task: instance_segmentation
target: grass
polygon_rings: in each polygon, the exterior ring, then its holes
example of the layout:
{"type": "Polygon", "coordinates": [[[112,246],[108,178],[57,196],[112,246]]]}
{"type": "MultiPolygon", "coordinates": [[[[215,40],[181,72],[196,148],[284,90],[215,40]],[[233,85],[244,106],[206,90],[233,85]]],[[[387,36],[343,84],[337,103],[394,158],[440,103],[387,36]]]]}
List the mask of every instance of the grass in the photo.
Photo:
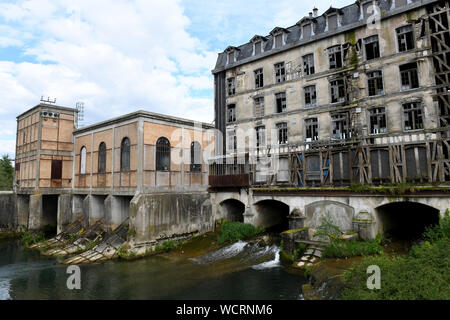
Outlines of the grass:
{"type": "Polygon", "coordinates": [[[241,239],[252,237],[264,231],[264,228],[258,227],[253,226],[253,225],[240,222],[224,222],[221,227],[220,234],[217,239],[218,243],[221,244],[227,242],[232,242],[237,241],[241,239]]]}
{"type": "Polygon", "coordinates": [[[384,255],[364,258],[361,264],[354,266],[343,274],[347,288],[343,292],[342,299],[351,300],[421,300],[425,299],[440,300],[450,300],[450,294],[450,218],[448,210],[444,218],[440,219],[439,225],[429,229],[424,234],[425,241],[420,245],[413,246],[407,256],[390,258],[384,255]],[[381,273],[381,290],[368,290],[366,283],[368,277],[367,267],[371,265],[376,265],[380,267],[381,273]]]}
{"type": "Polygon", "coordinates": [[[322,258],[347,258],[355,256],[365,256],[369,255],[380,254],[383,252],[383,248],[378,240],[363,241],[349,240],[333,240],[325,249],[322,254],[322,258]]]}

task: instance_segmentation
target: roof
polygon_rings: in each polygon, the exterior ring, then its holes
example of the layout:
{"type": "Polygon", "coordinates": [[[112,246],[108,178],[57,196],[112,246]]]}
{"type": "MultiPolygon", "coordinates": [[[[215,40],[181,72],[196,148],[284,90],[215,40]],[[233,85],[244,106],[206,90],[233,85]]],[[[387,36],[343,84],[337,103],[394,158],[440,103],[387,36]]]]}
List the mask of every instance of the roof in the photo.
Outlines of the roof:
{"type": "Polygon", "coordinates": [[[211,129],[215,127],[209,124],[188,119],[175,117],[167,115],[152,112],[141,110],[127,114],[114,118],[96,123],[91,125],[80,128],[74,131],[74,135],[75,135],[104,127],[114,124],[122,123],[126,121],[135,119],[142,118],[157,120],[166,122],[171,123],[179,124],[193,127],[196,124],[200,124],[203,129],[211,129]]]}
{"type": "MultiPolygon", "coordinates": [[[[314,36],[306,39],[300,39],[301,31],[301,27],[298,23],[290,27],[286,28],[286,37],[285,44],[282,48],[272,49],[274,38],[273,34],[275,30],[285,29],[278,27],[272,30],[270,34],[266,36],[267,40],[264,44],[264,52],[253,57],[253,44],[251,41],[237,47],[236,61],[228,66],[225,52],[219,53],[215,68],[211,73],[217,73],[236,66],[287,50],[312,42],[357,28],[365,25],[365,20],[360,20],[360,1],[354,3],[340,9],[331,7],[321,15],[316,17],[312,17],[315,21],[314,26],[314,36]],[[337,10],[342,16],[341,27],[335,30],[326,31],[326,14],[337,10]]],[[[377,0],[378,4],[382,13],[382,19],[418,8],[430,3],[436,2],[439,0],[411,0],[412,3],[399,8],[391,9],[394,0],[377,0]]],[[[301,21],[306,18],[311,19],[308,15],[300,20],[301,21]]],[[[229,45],[227,49],[235,48],[229,45]]]]}
{"type": "Polygon", "coordinates": [[[51,104],[41,103],[29,109],[16,117],[18,119],[23,116],[36,110],[40,108],[50,108],[55,109],[61,111],[67,111],[71,113],[76,112],[78,112],[78,110],[74,108],[71,108],[57,105],[51,104]]]}

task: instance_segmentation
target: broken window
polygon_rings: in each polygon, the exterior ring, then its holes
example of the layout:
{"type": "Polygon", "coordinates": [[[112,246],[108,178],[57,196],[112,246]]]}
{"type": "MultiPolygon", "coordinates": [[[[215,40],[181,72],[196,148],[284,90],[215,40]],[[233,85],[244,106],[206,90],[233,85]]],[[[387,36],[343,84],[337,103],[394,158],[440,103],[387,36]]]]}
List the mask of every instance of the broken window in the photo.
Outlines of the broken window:
{"type": "Polygon", "coordinates": [[[328,48],[328,52],[330,69],[334,69],[341,68],[343,64],[342,61],[342,50],[341,45],[338,45],[330,48],[328,48]]]}
{"type": "Polygon", "coordinates": [[[345,102],[346,91],[345,88],[345,83],[344,79],[338,79],[330,82],[331,96],[331,102],[334,103],[341,102],[345,102]]]}
{"type": "Polygon", "coordinates": [[[190,171],[193,172],[201,172],[202,168],[202,149],[200,143],[196,141],[195,141],[191,143],[191,149],[190,147],[191,156],[190,171]]]}
{"type": "Polygon", "coordinates": [[[403,104],[404,120],[404,125],[405,131],[423,129],[423,122],[422,111],[420,103],[416,102],[411,102],[413,103],[409,103],[403,104]]]}
{"type": "Polygon", "coordinates": [[[403,90],[407,90],[420,87],[419,86],[418,75],[417,67],[417,63],[413,62],[415,63],[410,63],[400,66],[401,84],[401,89],[403,90]]]}
{"type": "Polygon", "coordinates": [[[83,146],[80,151],[80,174],[86,174],[86,147],[83,146]]]}
{"type": "Polygon", "coordinates": [[[379,108],[374,108],[369,110],[370,122],[370,134],[375,134],[386,133],[386,119],[385,110],[384,106],[379,108]]]}
{"type": "Polygon", "coordinates": [[[235,104],[231,104],[227,106],[227,122],[230,123],[234,123],[236,120],[236,108],[235,104]]]}
{"type": "Polygon", "coordinates": [[[288,123],[284,122],[276,125],[276,126],[278,133],[278,144],[287,144],[288,142],[288,137],[287,124],[288,123]]]}
{"type": "Polygon", "coordinates": [[[367,73],[368,81],[368,95],[371,96],[382,95],[384,92],[382,76],[382,71],[375,71],[367,73]]]}
{"type": "Polygon", "coordinates": [[[265,113],[264,106],[264,97],[256,97],[258,98],[254,98],[255,104],[255,117],[263,117],[265,113]]]}
{"type": "Polygon", "coordinates": [[[263,70],[262,68],[254,71],[255,79],[255,88],[262,88],[264,86],[263,77],[263,70]]]}
{"type": "Polygon", "coordinates": [[[262,51],[262,42],[260,41],[256,42],[254,44],[254,54],[257,55],[261,53],[262,51]]]}
{"type": "Polygon", "coordinates": [[[125,172],[130,171],[130,140],[126,137],[122,139],[121,146],[121,158],[120,167],[122,172],[125,172]]]}
{"type": "Polygon", "coordinates": [[[335,114],[331,116],[332,126],[332,138],[335,139],[344,139],[351,138],[351,134],[349,134],[348,125],[349,125],[348,120],[348,113],[344,112],[345,113],[341,113],[335,114]]]}
{"type": "Polygon", "coordinates": [[[275,48],[279,48],[282,47],[283,43],[283,34],[279,34],[277,35],[276,35],[274,40],[275,42],[275,48]]]}
{"type": "Polygon", "coordinates": [[[106,144],[103,142],[101,142],[99,146],[98,155],[98,172],[101,173],[105,173],[106,171],[106,144]]]}
{"type": "Polygon", "coordinates": [[[237,148],[237,139],[235,130],[228,130],[227,133],[227,143],[228,151],[231,152],[236,150],[237,148]]]}
{"type": "Polygon", "coordinates": [[[375,59],[380,57],[379,43],[378,36],[379,35],[375,35],[364,39],[365,48],[366,54],[366,60],[370,60],[375,59]]]}
{"type": "Polygon", "coordinates": [[[303,69],[304,75],[310,75],[315,73],[314,59],[314,55],[313,54],[309,54],[304,56],[303,57],[303,64],[304,68],[303,69]]]}
{"type": "Polygon", "coordinates": [[[316,106],[317,102],[316,87],[315,85],[311,85],[304,88],[305,100],[305,108],[308,108],[316,106]]]}
{"type": "Polygon", "coordinates": [[[318,122],[317,118],[308,118],[310,119],[305,119],[305,127],[306,141],[311,141],[318,140],[318,122]]]}
{"type": "Polygon", "coordinates": [[[170,143],[168,139],[164,137],[161,137],[157,140],[156,145],[156,170],[159,171],[170,171],[170,143]]]}
{"type": "Polygon", "coordinates": [[[398,46],[399,52],[402,52],[414,49],[414,44],[413,27],[410,25],[396,29],[396,33],[397,31],[398,46]]]}
{"type": "Polygon", "coordinates": [[[312,24],[310,23],[308,24],[303,25],[302,29],[303,33],[303,37],[301,38],[306,39],[307,39],[311,37],[312,33],[312,24]]]}
{"type": "Polygon", "coordinates": [[[284,62],[279,63],[275,64],[274,69],[275,67],[275,82],[277,83],[284,82],[286,79],[286,73],[285,66],[284,62]]]}
{"type": "Polygon", "coordinates": [[[227,90],[228,96],[236,95],[235,94],[235,77],[232,77],[227,79],[227,90]]]}
{"type": "Polygon", "coordinates": [[[260,126],[256,127],[256,146],[258,147],[262,147],[266,145],[266,137],[265,126],[260,126]]]}
{"type": "Polygon", "coordinates": [[[280,92],[282,93],[278,93],[275,95],[276,101],[276,111],[277,113],[281,113],[286,111],[286,93],[284,92],[280,92]]]}
{"type": "Polygon", "coordinates": [[[328,16],[328,30],[333,30],[337,28],[338,26],[338,19],[337,14],[333,14],[333,15],[328,16]]]}
{"type": "Polygon", "coordinates": [[[51,165],[51,179],[62,179],[62,160],[52,160],[51,165]]]}

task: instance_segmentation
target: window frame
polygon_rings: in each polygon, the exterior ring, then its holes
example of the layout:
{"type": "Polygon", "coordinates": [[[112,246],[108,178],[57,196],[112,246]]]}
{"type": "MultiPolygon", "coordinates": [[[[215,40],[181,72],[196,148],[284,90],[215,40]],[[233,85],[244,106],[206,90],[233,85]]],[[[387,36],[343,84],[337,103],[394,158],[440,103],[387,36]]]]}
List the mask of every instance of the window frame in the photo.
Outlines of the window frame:
{"type": "Polygon", "coordinates": [[[275,100],[275,112],[276,114],[280,114],[286,112],[287,110],[287,96],[285,91],[281,91],[274,94],[275,100]],[[282,95],[284,96],[284,107],[283,105],[283,101],[281,101],[281,111],[279,111],[279,107],[278,102],[279,99],[283,100],[283,97],[280,98],[278,97],[282,95]]]}
{"type": "Polygon", "coordinates": [[[377,59],[381,57],[381,50],[380,46],[379,35],[378,34],[374,34],[376,35],[369,36],[363,39],[364,48],[365,60],[366,61],[371,61],[377,59]],[[373,45],[372,50],[373,57],[369,59],[368,56],[368,48],[367,48],[369,45],[373,45]],[[376,54],[373,53],[375,53],[374,48],[376,47],[377,49],[376,54]],[[371,40],[375,38],[377,39],[375,40],[371,40]]]}
{"type": "Polygon", "coordinates": [[[350,124],[349,113],[344,111],[345,112],[337,112],[330,114],[331,122],[331,139],[334,140],[345,140],[351,138],[350,124]],[[337,130],[336,125],[338,123],[341,130],[342,128],[342,132],[340,132],[340,137],[335,137],[335,133],[333,132],[337,130]],[[338,117],[340,118],[335,118],[338,117]]]}
{"type": "Polygon", "coordinates": [[[318,141],[319,139],[319,122],[317,117],[310,117],[304,119],[304,133],[305,141],[307,142],[318,141]],[[308,139],[308,133],[309,129],[313,135],[314,132],[312,131],[316,131],[316,135],[312,137],[310,141],[306,140],[308,139]],[[315,125],[315,130],[310,130],[310,128],[313,129],[315,125]],[[311,123],[307,123],[310,122],[311,120],[311,123]]]}
{"type": "Polygon", "coordinates": [[[347,100],[347,90],[345,80],[345,78],[338,78],[334,79],[329,82],[330,90],[330,100],[331,104],[341,103],[345,103],[347,100]],[[337,89],[338,94],[337,99],[337,101],[333,101],[333,94],[334,88],[337,89]],[[336,82],[340,82],[338,81],[342,81],[343,84],[341,86],[340,84],[334,85],[331,83],[336,82]],[[340,88],[343,87],[343,97],[340,96],[341,91],[340,88]]]}
{"type": "Polygon", "coordinates": [[[230,96],[234,96],[236,93],[236,78],[234,77],[231,77],[227,78],[227,95],[230,96]]]}
{"type": "MultiPolygon", "coordinates": [[[[397,48],[397,52],[400,53],[407,52],[415,49],[416,45],[415,44],[415,37],[414,28],[412,24],[409,24],[402,26],[395,29],[396,42],[397,48]],[[411,34],[412,39],[411,44],[412,42],[412,48],[408,49],[407,47],[405,50],[400,50],[400,37],[403,36],[404,36],[404,38],[407,34],[411,34]],[[401,29],[407,28],[409,27],[411,28],[410,31],[406,32],[400,32],[401,29]]],[[[407,46],[407,42],[405,37],[405,40],[406,42],[405,47],[407,46]]]]}
{"type": "Polygon", "coordinates": [[[102,141],[99,145],[98,150],[98,163],[97,172],[100,173],[106,173],[107,150],[106,143],[102,141]],[[104,146],[104,148],[101,147],[104,146]]]}
{"type": "MultiPolygon", "coordinates": [[[[277,85],[277,83],[282,83],[286,81],[286,69],[285,62],[280,62],[275,64],[274,65],[274,73],[275,77],[274,81],[277,85]]],[[[256,86],[256,83],[255,84],[256,86]]]]}
{"type": "Polygon", "coordinates": [[[263,68],[259,68],[255,70],[254,71],[255,89],[260,89],[264,87],[264,77],[263,68]]]}
{"type": "Polygon", "coordinates": [[[399,64],[400,84],[400,91],[407,91],[416,89],[420,87],[419,75],[418,66],[417,62],[411,62],[413,63],[408,63],[400,65],[399,64]],[[407,73],[407,77],[408,77],[409,86],[408,88],[404,88],[403,81],[404,77],[402,76],[407,73]],[[411,85],[413,81],[412,73],[414,70],[415,74],[415,75],[417,86],[413,87],[411,85]],[[402,71],[401,68],[410,65],[411,67],[414,63],[415,67],[416,68],[412,68],[408,69],[402,71]]]}
{"type": "Polygon", "coordinates": [[[267,142],[266,139],[266,126],[264,125],[260,125],[255,127],[256,137],[256,148],[265,147],[267,142]],[[262,136],[259,134],[262,133],[262,136]]]}
{"type": "Polygon", "coordinates": [[[374,71],[369,71],[366,73],[367,81],[367,94],[369,97],[380,96],[385,94],[384,87],[384,82],[383,71],[381,70],[372,70],[374,71]],[[375,81],[375,94],[371,94],[370,91],[371,86],[370,83],[371,81],[375,81]],[[378,81],[382,82],[381,83],[381,93],[379,93],[379,90],[378,85],[379,85],[378,81]],[[377,76],[369,76],[372,74],[378,73],[377,72],[381,73],[377,76]]]}
{"type": "Polygon", "coordinates": [[[368,118],[369,130],[369,135],[375,135],[386,134],[387,132],[387,118],[386,107],[380,106],[375,106],[377,107],[372,107],[368,109],[368,114],[369,120],[368,118]],[[378,133],[374,133],[372,129],[372,119],[375,118],[376,120],[376,124],[379,125],[380,121],[379,117],[384,117],[384,133],[380,130],[378,133]],[[383,111],[374,113],[374,110],[380,110],[378,109],[383,109],[383,111]]]}
{"type": "Polygon", "coordinates": [[[265,101],[264,96],[257,96],[259,97],[254,97],[254,117],[256,118],[260,118],[265,116],[265,101]],[[262,113],[261,110],[258,110],[259,109],[257,108],[262,109],[262,113]],[[257,112],[259,111],[259,113],[257,112]]]}
{"type": "Polygon", "coordinates": [[[277,134],[277,144],[280,145],[287,145],[289,140],[288,130],[288,126],[287,122],[283,121],[276,124],[277,134]]]}
{"type": "Polygon", "coordinates": [[[232,103],[233,104],[228,104],[226,107],[227,114],[226,117],[227,124],[235,123],[237,121],[237,117],[236,104],[232,103]],[[232,118],[230,122],[230,117],[232,114],[232,118]],[[233,110],[232,112],[230,111],[233,110]]]}
{"type": "MultiPolygon", "coordinates": [[[[404,133],[405,132],[410,132],[421,131],[425,129],[424,122],[424,114],[423,105],[421,101],[410,101],[412,102],[408,102],[402,103],[402,116],[403,124],[402,124],[404,133]],[[405,112],[406,114],[405,107],[407,105],[413,105],[411,104],[414,104],[418,105],[414,108],[409,110],[408,113],[410,112],[419,111],[420,113],[420,122],[421,128],[407,129],[406,126],[406,117],[405,112]]],[[[413,117],[414,123],[415,124],[416,123],[413,117]]]]}
{"type": "Polygon", "coordinates": [[[155,171],[166,172],[170,172],[171,170],[171,145],[169,139],[163,136],[162,136],[157,139],[155,147],[155,171]],[[169,157],[168,158],[167,167],[164,167],[164,163],[162,162],[165,156],[169,157]]]}
{"type": "Polygon", "coordinates": [[[329,71],[330,70],[335,70],[339,69],[343,67],[343,52],[342,45],[340,44],[338,45],[337,45],[327,48],[328,62],[329,71]],[[335,64],[333,68],[331,61],[332,63],[331,57],[334,57],[334,60],[335,64]],[[337,59],[336,54],[339,53],[340,60],[337,59]],[[338,66],[338,62],[339,60],[340,66],[338,66]],[[329,52],[332,51],[331,53],[329,52]]]}
{"type": "Polygon", "coordinates": [[[190,172],[193,173],[201,173],[202,171],[202,163],[203,165],[202,156],[202,149],[201,144],[197,141],[193,141],[192,143],[191,141],[190,154],[190,172]],[[200,156],[196,157],[197,150],[198,151],[200,151],[200,156]],[[196,160],[200,160],[199,164],[196,160]]]}
{"type": "Polygon", "coordinates": [[[121,142],[120,149],[120,172],[130,172],[131,170],[131,142],[129,138],[127,137],[123,137],[121,142]],[[127,165],[126,167],[126,163],[124,163],[124,157],[127,153],[128,161],[127,165]],[[125,144],[126,141],[128,141],[128,145],[126,147],[125,144]],[[124,149],[128,147],[128,150],[124,149]]]}
{"type": "Polygon", "coordinates": [[[303,95],[305,108],[312,108],[317,107],[317,89],[316,84],[312,84],[314,85],[309,85],[304,87],[303,89],[304,93],[303,95]],[[310,96],[310,103],[307,103],[307,94],[311,95],[311,91],[310,93],[308,89],[311,89],[309,88],[314,88],[314,92],[313,90],[314,95],[314,99],[313,100],[310,96]],[[311,101],[315,100],[314,101],[314,102],[311,101]]]}
{"type": "Polygon", "coordinates": [[[86,146],[83,145],[80,149],[80,162],[79,173],[80,175],[84,175],[87,174],[87,150],[86,146]],[[83,159],[83,150],[84,152],[84,162],[83,159]]]}
{"type": "Polygon", "coordinates": [[[304,76],[307,76],[315,74],[315,68],[314,53],[310,53],[303,56],[302,57],[303,67],[302,71],[304,76]],[[312,66],[308,63],[311,62],[312,62],[312,66]]]}

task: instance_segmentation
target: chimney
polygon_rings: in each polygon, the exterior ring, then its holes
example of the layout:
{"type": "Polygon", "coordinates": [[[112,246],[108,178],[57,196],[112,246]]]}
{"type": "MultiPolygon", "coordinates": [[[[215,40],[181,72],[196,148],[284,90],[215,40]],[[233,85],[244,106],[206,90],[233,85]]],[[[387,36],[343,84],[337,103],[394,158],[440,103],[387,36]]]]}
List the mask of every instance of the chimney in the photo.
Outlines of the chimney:
{"type": "Polygon", "coordinates": [[[316,18],[318,15],[318,9],[315,7],[314,6],[313,12],[314,14],[312,15],[316,18]]]}
{"type": "Polygon", "coordinates": [[[309,12],[309,17],[312,17],[313,14],[311,13],[313,12],[309,12]]]}

